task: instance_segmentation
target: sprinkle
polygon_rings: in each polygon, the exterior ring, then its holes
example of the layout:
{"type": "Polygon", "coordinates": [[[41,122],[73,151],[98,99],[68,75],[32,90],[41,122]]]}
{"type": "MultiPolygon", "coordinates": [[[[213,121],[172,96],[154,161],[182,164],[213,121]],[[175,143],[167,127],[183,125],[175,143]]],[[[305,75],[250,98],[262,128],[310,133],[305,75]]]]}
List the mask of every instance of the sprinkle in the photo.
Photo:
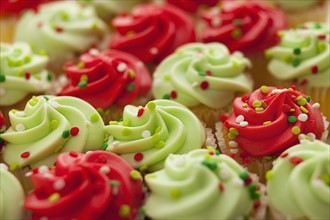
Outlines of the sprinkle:
{"type": "Polygon", "coordinates": [[[295,135],[298,135],[301,131],[299,127],[298,126],[294,126],[291,131],[293,131],[291,132],[295,135]]]}
{"type": "Polygon", "coordinates": [[[232,30],[231,34],[232,38],[237,39],[239,39],[241,37],[242,33],[241,29],[237,28],[236,28],[232,30]]]}
{"type": "Polygon", "coordinates": [[[271,180],[273,176],[273,175],[272,171],[268,170],[270,171],[267,171],[265,176],[267,181],[271,180]]]}
{"type": "Polygon", "coordinates": [[[26,72],[25,75],[25,79],[29,80],[31,76],[31,73],[30,72],[26,72]]]}
{"type": "Polygon", "coordinates": [[[99,115],[95,113],[96,114],[91,115],[90,117],[90,121],[94,123],[98,121],[99,119],[99,115]]]}
{"type": "Polygon", "coordinates": [[[79,132],[79,128],[77,127],[72,127],[70,130],[71,137],[72,136],[76,136],[79,132]]]}
{"type": "Polygon", "coordinates": [[[298,105],[302,106],[306,104],[307,104],[307,100],[304,98],[302,98],[298,100],[297,103],[298,105]]]}
{"type": "Polygon", "coordinates": [[[141,179],[141,175],[140,172],[136,171],[138,170],[133,170],[130,172],[130,176],[133,180],[137,180],[141,179]]]}
{"type": "Polygon", "coordinates": [[[231,22],[235,25],[238,26],[242,25],[242,19],[236,18],[238,19],[235,19],[231,22]]]}
{"type": "Polygon", "coordinates": [[[56,102],[53,101],[48,103],[54,108],[58,108],[59,106],[60,105],[56,102]]]}
{"type": "MultiPolygon", "coordinates": [[[[79,62],[77,65],[78,68],[80,69],[84,69],[85,67],[85,63],[83,62],[79,62]]],[[[82,79],[84,77],[82,76],[80,80],[81,81],[86,81],[82,79]]],[[[85,75],[84,74],[84,76],[85,76],[85,75]]]]}
{"type": "Polygon", "coordinates": [[[138,169],[142,172],[145,171],[148,169],[148,165],[144,164],[138,169]]]}
{"type": "Polygon", "coordinates": [[[25,158],[24,159],[29,157],[30,156],[30,152],[25,152],[21,154],[21,158],[25,158]]]}
{"type": "Polygon", "coordinates": [[[239,178],[234,178],[232,181],[232,183],[236,186],[243,186],[243,181],[239,178]]]}
{"type": "Polygon", "coordinates": [[[78,155],[76,152],[71,151],[69,154],[70,156],[75,158],[79,156],[78,155]]]}
{"type": "Polygon", "coordinates": [[[18,124],[16,127],[16,129],[18,132],[23,131],[25,130],[25,126],[22,124],[18,124]]]}
{"type": "Polygon", "coordinates": [[[263,122],[263,125],[266,125],[271,124],[271,121],[267,121],[263,122]]]}
{"type": "Polygon", "coordinates": [[[133,79],[135,76],[136,75],[134,70],[130,69],[128,71],[129,77],[133,79]]]}
{"type": "Polygon", "coordinates": [[[87,86],[87,82],[85,81],[81,81],[78,83],[78,87],[81,88],[85,88],[87,86]]]}
{"type": "Polygon", "coordinates": [[[238,115],[236,118],[236,122],[239,123],[244,121],[244,116],[242,115],[238,115]]]}
{"type": "Polygon", "coordinates": [[[16,163],[11,163],[9,167],[9,170],[12,171],[13,171],[19,168],[19,165],[16,163]]]}
{"type": "Polygon", "coordinates": [[[324,34],[319,34],[318,37],[319,40],[323,40],[326,39],[326,35],[324,34]]]}
{"type": "Polygon", "coordinates": [[[290,161],[291,164],[296,165],[301,164],[299,163],[303,162],[303,159],[302,159],[298,157],[295,156],[291,158],[290,161]]]}
{"type": "Polygon", "coordinates": [[[142,160],[144,156],[143,153],[139,153],[141,152],[137,153],[134,155],[134,160],[137,161],[141,161],[142,160]]]}
{"type": "Polygon", "coordinates": [[[170,94],[166,94],[161,98],[166,99],[170,99],[170,94]]]}
{"type": "Polygon", "coordinates": [[[154,102],[150,101],[147,103],[147,108],[151,111],[155,109],[156,108],[156,104],[154,102]]]}
{"type": "Polygon", "coordinates": [[[119,63],[119,65],[117,67],[117,71],[119,72],[123,72],[127,69],[127,65],[124,63],[119,63]]]}
{"type": "Polygon", "coordinates": [[[237,148],[238,147],[238,143],[235,141],[229,141],[229,146],[232,148],[237,148]]]}
{"type": "Polygon", "coordinates": [[[207,77],[208,76],[212,76],[212,72],[208,70],[206,72],[207,77]]]}
{"type": "Polygon", "coordinates": [[[262,93],[267,94],[269,92],[269,88],[267,86],[263,85],[263,87],[262,85],[260,89],[262,93]]]}
{"type": "Polygon", "coordinates": [[[298,120],[302,122],[304,122],[308,120],[308,115],[307,115],[303,113],[298,115],[298,120]]]}
{"type": "Polygon", "coordinates": [[[70,135],[70,131],[68,130],[64,130],[62,133],[62,137],[64,138],[68,138],[70,135]]]}
{"type": "Polygon", "coordinates": [[[121,133],[123,136],[127,136],[131,134],[131,130],[128,128],[123,128],[121,132],[121,133]]]}
{"type": "Polygon", "coordinates": [[[308,133],[307,135],[311,141],[314,141],[316,139],[316,135],[313,133],[308,133]]]}
{"type": "Polygon", "coordinates": [[[60,180],[55,181],[53,185],[53,188],[56,190],[60,190],[64,188],[65,186],[65,181],[62,179],[58,179],[60,180]]]}
{"type": "Polygon", "coordinates": [[[239,176],[242,180],[246,180],[249,176],[249,173],[245,170],[243,172],[242,170],[239,174],[239,176]]]}
{"type": "Polygon", "coordinates": [[[318,66],[315,65],[311,67],[311,73],[313,74],[317,74],[318,72],[318,66]]]}
{"type": "Polygon", "coordinates": [[[130,214],[131,210],[130,206],[126,205],[121,205],[119,209],[119,216],[122,217],[128,217],[130,214]]]}
{"type": "Polygon", "coordinates": [[[55,29],[56,32],[59,33],[63,32],[64,31],[62,27],[56,26],[55,29]]]}
{"type": "Polygon", "coordinates": [[[249,125],[250,124],[246,121],[242,121],[242,123],[241,121],[239,125],[242,127],[245,127],[249,125]]]}
{"type": "Polygon", "coordinates": [[[106,150],[108,146],[108,144],[107,143],[103,143],[101,147],[101,150],[106,150]]]}
{"type": "Polygon", "coordinates": [[[218,184],[218,188],[222,193],[224,190],[224,186],[220,181],[218,184]]]}
{"type": "Polygon", "coordinates": [[[242,106],[243,108],[247,108],[248,106],[248,104],[247,103],[243,103],[242,106]]]}
{"type": "Polygon", "coordinates": [[[18,111],[14,114],[19,117],[24,117],[25,116],[25,112],[21,111],[18,111]]]}
{"type": "Polygon", "coordinates": [[[221,24],[221,19],[218,17],[214,17],[211,21],[212,28],[213,27],[219,27],[221,24]]]}
{"type": "Polygon", "coordinates": [[[202,81],[200,85],[200,87],[202,90],[206,90],[209,86],[209,83],[206,81],[202,81]]]}
{"type": "Polygon", "coordinates": [[[149,50],[150,53],[154,55],[158,54],[158,52],[159,52],[157,48],[153,47],[149,50]]]}
{"type": "Polygon", "coordinates": [[[288,156],[289,154],[286,152],[282,153],[282,155],[281,153],[280,158],[284,158],[288,156]]]}
{"type": "Polygon", "coordinates": [[[293,51],[294,54],[297,55],[301,54],[301,49],[299,48],[294,48],[293,51]]]}
{"type": "Polygon", "coordinates": [[[297,120],[298,119],[294,116],[288,116],[287,120],[291,123],[295,123],[297,120]]]}
{"type": "Polygon", "coordinates": [[[133,91],[135,87],[135,84],[134,83],[130,83],[126,85],[126,91],[133,91]]]}
{"type": "Polygon", "coordinates": [[[55,202],[59,200],[60,198],[60,194],[58,193],[55,193],[51,194],[48,198],[49,201],[51,202],[55,202]]]}
{"type": "Polygon", "coordinates": [[[93,48],[89,50],[89,53],[94,56],[98,56],[100,53],[101,52],[97,49],[93,48]]]}
{"type": "Polygon", "coordinates": [[[252,105],[254,105],[252,106],[256,108],[257,107],[261,107],[262,105],[261,101],[257,100],[255,101],[254,101],[252,105]]]}
{"type": "Polygon", "coordinates": [[[174,90],[173,89],[170,93],[170,95],[172,99],[176,99],[177,97],[177,92],[174,90]]]}
{"type": "Polygon", "coordinates": [[[192,83],[192,87],[196,87],[200,84],[196,81],[195,81],[192,83]]]}
{"type": "Polygon", "coordinates": [[[174,199],[178,199],[181,195],[181,193],[179,189],[174,188],[170,190],[170,196],[174,199]]]}
{"type": "Polygon", "coordinates": [[[316,102],[316,104],[315,102],[312,106],[313,109],[318,109],[320,106],[320,104],[316,102]]]}
{"type": "Polygon", "coordinates": [[[308,113],[309,112],[305,107],[301,106],[300,105],[300,110],[305,113],[308,113]]]}
{"type": "Polygon", "coordinates": [[[292,66],[295,67],[299,66],[301,62],[299,59],[293,59],[292,62],[292,66]]]}
{"type": "Polygon", "coordinates": [[[145,138],[150,137],[150,135],[151,135],[149,130],[144,130],[142,133],[142,137],[145,138]]]}
{"type": "Polygon", "coordinates": [[[161,140],[159,141],[155,144],[155,148],[157,149],[160,149],[164,147],[165,146],[165,142],[161,140]]]}
{"type": "Polygon", "coordinates": [[[138,112],[137,113],[137,117],[141,117],[142,116],[144,112],[144,108],[139,108],[138,112]]]}
{"type": "Polygon", "coordinates": [[[99,172],[105,174],[111,173],[110,172],[110,168],[107,166],[102,166],[101,168],[100,166],[99,172]]]}
{"type": "Polygon", "coordinates": [[[230,128],[229,131],[231,133],[235,135],[235,136],[239,135],[239,131],[238,130],[234,128],[230,128]]]}
{"type": "Polygon", "coordinates": [[[198,75],[200,76],[204,76],[202,77],[206,76],[206,73],[203,71],[198,71],[198,75]]]}

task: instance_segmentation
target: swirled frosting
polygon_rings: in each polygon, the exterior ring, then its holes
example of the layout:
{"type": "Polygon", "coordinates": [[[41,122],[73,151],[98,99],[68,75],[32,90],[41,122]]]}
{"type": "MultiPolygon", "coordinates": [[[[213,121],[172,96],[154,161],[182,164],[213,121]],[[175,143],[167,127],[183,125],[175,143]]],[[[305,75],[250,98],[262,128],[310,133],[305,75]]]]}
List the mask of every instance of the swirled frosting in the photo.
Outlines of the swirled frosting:
{"type": "Polygon", "coordinates": [[[110,125],[105,126],[105,130],[109,137],[107,142],[101,148],[118,154],[128,161],[134,168],[138,168],[142,171],[154,171],[162,168],[166,158],[170,153],[182,154],[194,149],[201,148],[205,141],[205,131],[200,121],[190,110],[178,103],[170,100],[155,100],[150,102],[144,107],[138,107],[129,105],[124,108],[123,117],[123,121],[119,123],[117,122],[110,122],[110,125]]]}
{"type": "Polygon", "coordinates": [[[52,78],[52,74],[45,70],[49,60],[47,56],[34,53],[29,45],[23,42],[17,42],[12,44],[2,43],[0,45],[0,60],[1,64],[0,69],[0,106],[8,106],[17,103],[23,99],[29,94],[43,93],[50,88],[50,82],[52,78]]]}
{"type": "Polygon", "coordinates": [[[61,62],[56,65],[60,65],[69,58],[75,55],[75,53],[81,53],[90,48],[97,45],[104,36],[107,29],[106,25],[98,18],[93,8],[88,6],[83,7],[83,6],[74,1],[56,1],[56,2],[44,4],[40,6],[38,12],[28,11],[21,17],[17,25],[15,36],[16,41],[24,41],[29,43],[34,49],[45,51],[50,57],[52,62],[59,61],[61,62]]]}
{"type": "Polygon", "coordinates": [[[203,8],[215,6],[219,1],[220,0],[193,0],[195,1],[187,0],[165,0],[169,3],[186,11],[191,12],[196,12],[201,9],[203,8]]]}
{"type": "Polygon", "coordinates": [[[1,138],[6,141],[3,153],[3,157],[5,162],[10,165],[11,170],[21,167],[28,166],[35,167],[41,165],[52,166],[58,153],[70,151],[85,152],[89,150],[96,150],[102,145],[104,137],[104,125],[101,117],[95,109],[86,102],[80,99],[72,97],[38,96],[28,101],[23,111],[11,110],[9,114],[11,125],[6,132],[0,135],[1,138]]]}
{"type": "Polygon", "coordinates": [[[321,139],[324,131],[326,130],[322,115],[318,108],[320,104],[312,102],[311,97],[292,89],[278,89],[274,87],[269,87],[263,86],[250,94],[235,99],[233,103],[233,113],[224,121],[224,125],[229,129],[228,138],[244,152],[251,156],[265,156],[276,155],[281,153],[288,148],[299,143],[299,139],[304,138],[308,135],[308,138],[321,139]]]}
{"type": "Polygon", "coordinates": [[[32,177],[35,188],[25,199],[24,207],[32,212],[32,219],[46,218],[51,220],[60,219],[88,219],[97,220],[110,219],[114,220],[129,219],[135,219],[142,204],[143,195],[142,186],[142,179],[140,173],[132,168],[128,163],[118,156],[109,152],[99,151],[93,151],[85,154],[73,152],[68,152],[60,154],[56,161],[56,166],[53,170],[46,167],[40,167],[33,172],[32,177]]]}
{"type": "Polygon", "coordinates": [[[196,40],[193,23],[191,19],[180,9],[169,5],[146,4],[144,5],[140,5],[134,8],[131,14],[120,15],[113,19],[112,23],[116,31],[110,42],[110,47],[130,53],[136,56],[144,62],[149,62],[154,61],[158,62],[171,53],[179,46],[196,40]]]}
{"type": "Polygon", "coordinates": [[[22,204],[24,200],[24,192],[22,187],[20,183],[13,174],[8,171],[8,167],[4,164],[0,162],[0,203],[0,219],[23,219],[23,213],[24,215],[22,204]]]}
{"type": "Polygon", "coordinates": [[[228,105],[234,98],[238,94],[249,93],[252,89],[252,82],[248,76],[244,72],[245,68],[250,64],[249,60],[244,57],[239,53],[230,54],[225,45],[218,43],[192,43],[179,47],[175,52],[160,63],[153,75],[153,93],[156,99],[160,99],[165,98],[174,100],[186,106],[191,107],[202,104],[212,108],[220,108],[228,105]]]}
{"type": "Polygon", "coordinates": [[[268,65],[268,69],[273,76],[280,80],[292,81],[297,80],[299,84],[305,84],[310,86],[325,87],[329,87],[330,69],[330,62],[329,58],[330,54],[330,50],[329,25],[317,23],[310,23],[302,24],[302,29],[295,29],[279,32],[280,40],[279,44],[267,50],[266,55],[271,59],[268,65]]]}
{"type": "Polygon", "coordinates": [[[31,9],[37,9],[38,5],[46,2],[50,0],[35,0],[31,1],[27,0],[3,0],[1,1],[0,2],[0,13],[1,15],[6,14],[10,14],[14,13],[17,14],[23,12],[24,10],[31,9]]]}
{"type": "Polygon", "coordinates": [[[79,64],[75,64],[71,62],[65,66],[65,72],[69,79],[69,83],[58,95],[66,95],[78,97],[88,102],[97,108],[106,108],[113,104],[123,107],[128,104],[132,103],[138,96],[143,96],[147,94],[151,87],[151,77],[145,65],[135,57],[124,52],[112,50],[101,52],[93,49],[86,53],[81,55],[79,64]]]}
{"type": "Polygon", "coordinates": [[[202,14],[202,18],[206,24],[201,35],[203,42],[219,42],[225,44],[231,52],[238,50],[248,55],[262,52],[267,48],[274,45],[277,41],[277,37],[276,35],[278,31],[287,27],[285,16],[279,9],[260,3],[254,1],[246,2],[238,2],[232,1],[222,5],[221,9],[219,8],[214,8],[209,10],[202,14]]]}
{"type": "Polygon", "coordinates": [[[330,166],[330,146],[320,141],[315,140],[314,142],[308,141],[297,145],[285,151],[281,155],[276,161],[272,170],[267,175],[268,179],[267,186],[267,191],[270,202],[274,209],[275,209],[284,215],[296,218],[302,218],[302,217],[314,220],[319,219],[329,219],[330,217],[329,209],[330,203],[330,166]]]}
{"type": "Polygon", "coordinates": [[[259,200],[260,194],[256,191],[258,183],[250,176],[250,174],[229,156],[216,154],[214,151],[209,151],[205,149],[198,149],[190,152],[185,155],[171,155],[166,159],[165,168],[159,171],[146,175],[145,180],[151,192],[147,199],[144,207],[147,216],[149,216],[153,219],[233,219],[244,216],[248,216],[255,202],[259,200]]]}

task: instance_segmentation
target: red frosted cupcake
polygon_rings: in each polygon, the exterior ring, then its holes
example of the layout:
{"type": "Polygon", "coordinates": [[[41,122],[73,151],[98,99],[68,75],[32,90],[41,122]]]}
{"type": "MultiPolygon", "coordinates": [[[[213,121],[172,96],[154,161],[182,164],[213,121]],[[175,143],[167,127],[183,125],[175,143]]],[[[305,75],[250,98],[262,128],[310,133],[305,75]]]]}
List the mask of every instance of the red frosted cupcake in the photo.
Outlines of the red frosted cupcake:
{"type": "Polygon", "coordinates": [[[130,14],[123,14],[113,19],[112,23],[116,31],[111,39],[110,46],[112,48],[124,51],[133,54],[139,58],[144,62],[149,63],[156,63],[158,62],[171,53],[179,46],[186,43],[195,41],[196,40],[194,28],[194,24],[187,14],[180,9],[169,5],[153,4],[146,4],[135,7],[130,14]]]}
{"type": "Polygon", "coordinates": [[[88,102],[94,107],[98,109],[106,123],[110,120],[119,120],[124,106],[128,104],[141,105],[145,105],[150,98],[149,93],[151,86],[151,77],[145,65],[138,59],[132,55],[120,51],[112,50],[100,52],[97,50],[93,49],[86,53],[81,55],[79,63],[70,62],[66,64],[65,69],[66,74],[69,80],[67,85],[59,92],[59,95],[74,96],[82,99],[88,102]]]}
{"type": "Polygon", "coordinates": [[[254,79],[256,88],[257,88],[265,84],[271,84],[269,73],[267,75],[266,60],[263,54],[264,50],[274,45],[277,41],[277,33],[278,31],[287,27],[286,17],[285,19],[283,12],[278,9],[272,7],[265,4],[253,1],[247,2],[225,1],[221,8],[215,7],[205,12],[201,17],[204,21],[206,25],[202,28],[201,37],[203,42],[220,42],[226,45],[231,52],[237,51],[241,51],[251,60],[253,67],[251,72],[254,79]]]}
{"type": "Polygon", "coordinates": [[[31,177],[34,184],[35,188],[26,198],[24,205],[26,209],[32,212],[32,219],[47,219],[51,220],[58,219],[92,219],[108,220],[135,219],[139,214],[139,210],[142,205],[144,195],[142,185],[142,179],[140,173],[132,168],[129,164],[118,156],[109,152],[99,151],[84,153],[69,152],[61,154],[57,159],[55,168],[53,169],[43,166],[35,169],[31,177]]]}

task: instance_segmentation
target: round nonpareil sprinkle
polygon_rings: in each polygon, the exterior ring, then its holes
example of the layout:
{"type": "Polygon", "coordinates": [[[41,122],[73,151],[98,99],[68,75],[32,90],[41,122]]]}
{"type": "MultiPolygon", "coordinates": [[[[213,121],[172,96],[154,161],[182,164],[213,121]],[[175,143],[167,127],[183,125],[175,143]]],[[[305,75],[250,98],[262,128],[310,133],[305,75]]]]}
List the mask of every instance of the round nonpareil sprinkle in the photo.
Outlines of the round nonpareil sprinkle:
{"type": "Polygon", "coordinates": [[[134,155],[134,160],[137,161],[141,161],[142,160],[144,156],[143,153],[139,153],[141,152],[137,153],[134,155]]]}
{"type": "Polygon", "coordinates": [[[301,131],[299,127],[298,126],[294,126],[291,131],[292,131],[293,134],[296,135],[300,134],[301,131]]]}
{"type": "Polygon", "coordinates": [[[308,120],[308,115],[303,113],[298,115],[298,120],[302,122],[304,122],[308,120]]]}
{"type": "Polygon", "coordinates": [[[20,124],[16,125],[16,131],[20,132],[21,131],[25,131],[25,126],[23,124],[20,124]]]}

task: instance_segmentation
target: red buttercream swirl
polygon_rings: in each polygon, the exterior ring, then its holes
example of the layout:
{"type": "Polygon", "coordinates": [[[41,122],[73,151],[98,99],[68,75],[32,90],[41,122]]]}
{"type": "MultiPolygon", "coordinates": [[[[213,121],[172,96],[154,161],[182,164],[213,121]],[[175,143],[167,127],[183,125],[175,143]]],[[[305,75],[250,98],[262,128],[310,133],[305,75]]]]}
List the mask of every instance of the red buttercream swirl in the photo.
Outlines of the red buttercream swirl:
{"type": "Polygon", "coordinates": [[[112,23],[116,31],[110,42],[110,47],[116,49],[124,51],[133,54],[145,62],[149,62],[154,61],[158,62],[174,51],[179,46],[189,42],[193,42],[196,40],[194,28],[192,21],[185,12],[175,7],[168,5],[146,4],[135,7],[130,15],[124,14],[113,19],[112,23]]]}
{"type": "Polygon", "coordinates": [[[69,83],[58,95],[73,96],[78,97],[88,102],[96,108],[106,108],[114,104],[122,107],[133,102],[138,96],[142,96],[147,94],[151,87],[151,76],[144,64],[135,57],[124,52],[113,50],[93,53],[91,52],[83,54],[80,58],[80,63],[76,64],[70,62],[65,65],[65,72],[69,79],[69,83]]]}
{"type": "Polygon", "coordinates": [[[298,135],[313,133],[317,140],[321,138],[322,134],[325,130],[325,127],[321,112],[315,106],[313,101],[306,102],[306,99],[309,100],[303,93],[290,89],[277,93],[274,87],[269,87],[269,92],[263,93],[260,88],[250,94],[235,99],[233,103],[233,113],[224,122],[226,129],[235,128],[239,133],[234,140],[237,142],[239,147],[245,152],[251,156],[261,156],[278,155],[288,148],[299,143],[298,135]],[[236,117],[243,116],[248,125],[242,127],[236,117]],[[256,107],[261,104],[265,110],[256,111],[256,107]],[[301,118],[305,118],[301,114],[307,115],[307,121],[302,121],[301,118]],[[302,107],[308,111],[307,113],[302,110],[302,107]]]}
{"type": "Polygon", "coordinates": [[[273,7],[268,6],[265,4],[254,2],[248,2],[240,3],[233,1],[225,2],[219,10],[212,9],[202,14],[202,19],[206,21],[205,29],[202,32],[202,40],[205,42],[220,42],[226,45],[231,52],[240,51],[246,54],[251,54],[264,51],[266,49],[276,44],[278,40],[277,33],[278,31],[287,27],[286,19],[282,11],[273,7]]]}
{"type": "Polygon", "coordinates": [[[193,0],[195,1],[189,0],[167,0],[167,2],[186,11],[190,12],[194,12],[198,11],[201,7],[211,7],[216,5],[219,1],[220,0],[193,0]]]}
{"type": "Polygon", "coordinates": [[[17,14],[22,12],[27,9],[34,9],[36,10],[39,4],[44,3],[49,1],[51,0],[14,0],[16,1],[10,0],[1,0],[0,3],[0,13],[1,15],[6,14],[13,14],[11,13],[17,14]]]}
{"type": "Polygon", "coordinates": [[[60,154],[57,160],[55,169],[46,169],[41,172],[41,168],[33,171],[32,178],[35,188],[25,199],[24,207],[32,212],[32,219],[39,219],[46,216],[48,220],[56,219],[96,219],[103,220],[107,219],[111,220],[134,219],[138,215],[138,211],[142,204],[143,197],[142,182],[142,178],[133,179],[131,176],[133,169],[129,164],[117,155],[103,151],[94,151],[86,154],[71,152],[60,154]]]}

